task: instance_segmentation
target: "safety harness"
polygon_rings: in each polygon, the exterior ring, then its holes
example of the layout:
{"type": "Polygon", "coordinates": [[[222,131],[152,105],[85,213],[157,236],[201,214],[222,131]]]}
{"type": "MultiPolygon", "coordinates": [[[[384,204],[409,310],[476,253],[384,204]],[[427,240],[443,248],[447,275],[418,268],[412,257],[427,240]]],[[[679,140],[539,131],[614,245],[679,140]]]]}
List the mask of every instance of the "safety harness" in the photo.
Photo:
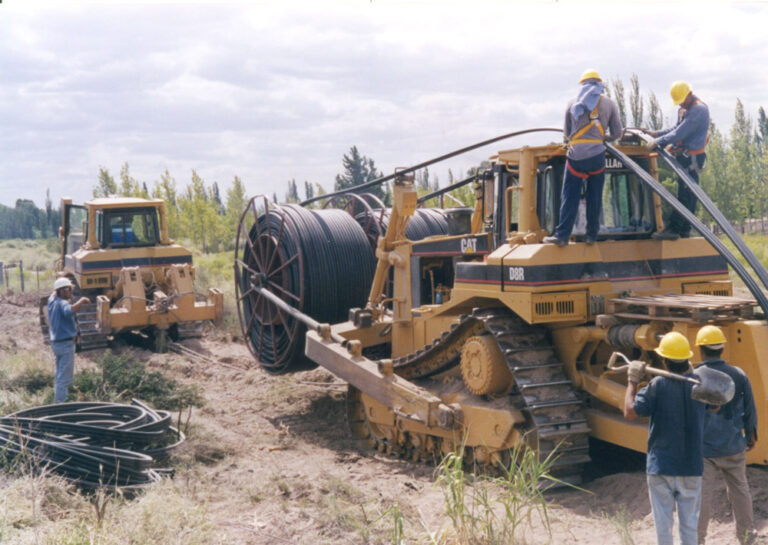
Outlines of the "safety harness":
{"type": "Polygon", "coordinates": [[[596,127],[602,136],[605,137],[605,131],[599,120],[598,111],[601,97],[598,97],[598,101],[595,107],[591,112],[589,117],[590,122],[572,135],[569,140],[568,145],[571,146],[578,144],[597,143],[603,143],[605,139],[587,138],[580,138],[585,134],[593,127],[596,127]]]}
{"type": "Polygon", "coordinates": [[[605,171],[605,166],[595,171],[588,172],[586,173],[580,172],[573,168],[570,161],[566,161],[566,165],[569,172],[573,175],[583,180],[585,180],[591,176],[599,174],[605,171]]]}
{"type": "MultiPolygon", "coordinates": [[[[682,140],[678,141],[669,151],[676,154],[681,152],[688,156],[699,155],[705,153],[706,146],[709,138],[707,128],[707,136],[705,142],[705,146],[695,150],[684,150],[682,140]]],[[[688,109],[680,108],[678,112],[678,125],[683,121],[688,109]]],[[[697,97],[691,105],[692,106],[698,103],[705,104],[699,99],[697,97]]]]}
{"type": "MultiPolygon", "coordinates": [[[[676,154],[681,154],[691,158],[688,168],[688,170],[697,174],[704,168],[706,161],[700,165],[698,160],[694,156],[704,154],[705,152],[709,137],[707,128],[707,134],[704,147],[693,150],[684,150],[682,140],[679,141],[670,148],[670,152],[676,154]]],[[[689,108],[684,108],[680,108],[678,112],[678,125],[683,121],[688,109],[698,103],[704,104],[700,99],[696,98],[689,108]]]]}

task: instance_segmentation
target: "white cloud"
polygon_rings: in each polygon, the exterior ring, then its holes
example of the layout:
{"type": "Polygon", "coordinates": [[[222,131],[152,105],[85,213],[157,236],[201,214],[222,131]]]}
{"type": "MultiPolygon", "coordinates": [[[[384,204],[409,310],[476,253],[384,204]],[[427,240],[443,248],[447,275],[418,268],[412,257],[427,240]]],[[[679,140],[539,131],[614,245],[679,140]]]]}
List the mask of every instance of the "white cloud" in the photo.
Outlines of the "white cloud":
{"type": "MultiPolygon", "coordinates": [[[[0,7],[0,94],[0,203],[12,205],[16,198],[32,198],[40,205],[48,186],[54,199],[66,193],[79,201],[89,196],[101,164],[116,174],[127,161],[134,176],[151,184],[167,168],[182,186],[193,168],[207,181],[227,184],[238,174],[251,192],[284,194],[286,179],[319,181],[330,190],[344,153],[354,144],[384,171],[411,164],[498,134],[535,126],[561,126],[564,107],[582,70],[593,66],[609,79],[639,75],[643,92],[654,90],[668,118],[675,114],[666,92],[673,79],[688,79],[710,108],[720,128],[731,126],[737,96],[750,114],[766,103],[768,40],[763,28],[768,5],[752,4],[537,2],[367,2],[304,3],[134,2],[76,2],[65,5],[37,0],[6,0],[0,7]]],[[[492,146],[430,169],[445,182],[449,166],[456,176],[497,150],[492,146]]],[[[505,148],[534,140],[518,140],[499,144],[505,148]]]]}

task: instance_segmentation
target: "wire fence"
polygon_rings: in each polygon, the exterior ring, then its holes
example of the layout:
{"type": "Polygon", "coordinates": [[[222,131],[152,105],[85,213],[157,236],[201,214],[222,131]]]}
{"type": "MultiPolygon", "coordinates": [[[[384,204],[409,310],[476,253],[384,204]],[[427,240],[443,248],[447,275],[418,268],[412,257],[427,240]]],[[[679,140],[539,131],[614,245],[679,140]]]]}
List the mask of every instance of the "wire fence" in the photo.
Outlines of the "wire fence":
{"type": "Polygon", "coordinates": [[[31,291],[47,290],[51,287],[56,272],[52,269],[46,269],[36,265],[31,268],[25,268],[23,260],[17,261],[0,261],[0,293],[10,294],[15,293],[25,293],[31,291]]]}

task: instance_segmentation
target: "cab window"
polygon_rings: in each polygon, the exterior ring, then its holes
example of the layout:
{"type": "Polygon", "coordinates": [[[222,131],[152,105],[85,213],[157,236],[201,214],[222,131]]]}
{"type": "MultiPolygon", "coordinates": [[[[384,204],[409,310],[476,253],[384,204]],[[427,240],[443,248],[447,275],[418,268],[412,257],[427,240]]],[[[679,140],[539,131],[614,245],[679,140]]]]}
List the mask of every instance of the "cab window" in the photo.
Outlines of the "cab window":
{"type": "Polygon", "coordinates": [[[102,245],[114,247],[130,247],[156,245],[159,241],[157,223],[157,214],[154,208],[105,210],[101,224],[102,245]]]}

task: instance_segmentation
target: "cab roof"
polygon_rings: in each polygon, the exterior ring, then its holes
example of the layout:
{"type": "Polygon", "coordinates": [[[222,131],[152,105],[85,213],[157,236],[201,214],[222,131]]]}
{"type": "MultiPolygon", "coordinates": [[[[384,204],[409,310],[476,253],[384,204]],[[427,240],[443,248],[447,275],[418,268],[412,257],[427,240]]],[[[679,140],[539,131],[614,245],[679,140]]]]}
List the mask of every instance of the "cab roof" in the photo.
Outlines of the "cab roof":
{"type": "Polygon", "coordinates": [[[85,202],[84,205],[88,207],[99,208],[124,208],[147,207],[158,207],[164,204],[163,199],[147,199],[132,197],[107,197],[105,198],[96,198],[85,202]]]}

